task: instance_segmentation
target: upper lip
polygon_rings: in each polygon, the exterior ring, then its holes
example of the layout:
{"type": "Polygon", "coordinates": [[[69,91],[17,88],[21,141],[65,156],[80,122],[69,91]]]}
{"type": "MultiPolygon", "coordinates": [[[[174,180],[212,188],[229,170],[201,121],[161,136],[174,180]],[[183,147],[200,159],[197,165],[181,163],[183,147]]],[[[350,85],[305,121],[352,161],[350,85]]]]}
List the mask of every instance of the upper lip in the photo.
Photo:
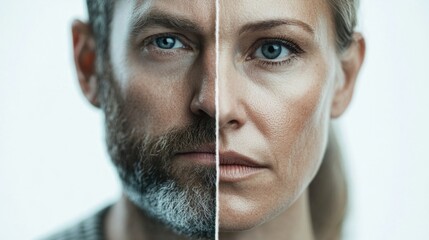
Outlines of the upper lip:
{"type": "Polygon", "coordinates": [[[256,167],[260,168],[261,167],[266,167],[262,164],[258,163],[258,162],[251,158],[241,154],[234,151],[226,151],[224,152],[220,152],[219,157],[220,165],[239,165],[251,167],[256,167]]]}
{"type": "Polygon", "coordinates": [[[193,148],[186,149],[182,151],[178,151],[177,154],[195,153],[206,153],[215,154],[216,150],[216,146],[215,143],[211,143],[207,144],[203,144],[197,147],[193,148]]]}

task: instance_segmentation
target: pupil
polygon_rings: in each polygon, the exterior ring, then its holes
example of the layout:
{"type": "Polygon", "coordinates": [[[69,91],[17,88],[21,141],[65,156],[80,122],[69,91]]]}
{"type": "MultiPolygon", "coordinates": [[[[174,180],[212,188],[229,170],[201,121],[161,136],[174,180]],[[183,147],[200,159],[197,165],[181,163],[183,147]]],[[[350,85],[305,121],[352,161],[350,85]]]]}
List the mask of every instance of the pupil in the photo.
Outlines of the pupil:
{"type": "Polygon", "coordinates": [[[156,39],[156,44],[157,42],[158,47],[165,49],[170,49],[174,47],[175,43],[175,39],[170,37],[161,37],[156,39]]]}
{"type": "Polygon", "coordinates": [[[274,59],[278,57],[281,53],[282,49],[280,44],[265,44],[264,46],[263,44],[261,51],[262,49],[262,54],[268,59],[274,59]]]}

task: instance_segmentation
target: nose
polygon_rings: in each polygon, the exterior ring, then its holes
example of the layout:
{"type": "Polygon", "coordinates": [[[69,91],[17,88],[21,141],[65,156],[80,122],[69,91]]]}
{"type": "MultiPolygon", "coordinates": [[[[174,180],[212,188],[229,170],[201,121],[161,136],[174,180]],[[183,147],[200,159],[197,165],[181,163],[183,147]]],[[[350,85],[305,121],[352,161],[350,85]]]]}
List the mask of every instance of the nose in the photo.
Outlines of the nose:
{"type": "Polygon", "coordinates": [[[218,92],[219,99],[218,103],[219,119],[219,128],[220,132],[224,132],[227,130],[239,129],[245,123],[246,117],[245,103],[246,87],[245,82],[241,81],[242,76],[239,74],[232,59],[227,56],[221,56],[224,54],[220,54],[219,57],[218,80],[219,94],[218,92]]]}
{"type": "Polygon", "coordinates": [[[200,63],[196,67],[197,90],[193,96],[190,107],[192,113],[199,116],[206,115],[214,119],[216,115],[216,102],[215,98],[216,74],[216,51],[214,43],[212,46],[208,46],[204,52],[200,56],[201,60],[196,62],[200,63]]]}

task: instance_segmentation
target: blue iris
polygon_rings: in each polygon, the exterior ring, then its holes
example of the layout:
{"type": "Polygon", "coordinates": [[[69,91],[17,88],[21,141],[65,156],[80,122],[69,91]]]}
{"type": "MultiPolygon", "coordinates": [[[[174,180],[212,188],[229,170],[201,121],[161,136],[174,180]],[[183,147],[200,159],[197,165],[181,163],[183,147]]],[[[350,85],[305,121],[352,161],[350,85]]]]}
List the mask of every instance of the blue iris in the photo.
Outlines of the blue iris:
{"type": "Polygon", "coordinates": [[[176,44],[176,39],[172,37],[159,37],[155,39],[155,42],[158,47],[164,49],[172,49],[176,44]]]}
{"type": "Polygon", "coordinates": [[[268,59],[274,59],[278,57],[279,57],[282,52],[282,45],[277,43],[268,43],[261,46],[261,51],[262,55],[268,59]]]}

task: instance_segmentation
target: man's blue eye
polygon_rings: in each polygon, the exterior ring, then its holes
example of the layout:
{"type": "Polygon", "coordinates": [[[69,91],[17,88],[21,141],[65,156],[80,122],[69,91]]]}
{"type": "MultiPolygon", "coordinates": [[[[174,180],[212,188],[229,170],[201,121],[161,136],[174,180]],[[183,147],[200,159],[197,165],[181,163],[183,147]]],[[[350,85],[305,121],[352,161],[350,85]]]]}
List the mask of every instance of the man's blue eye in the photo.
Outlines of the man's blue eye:
{"type": "Polygon", "coordinates": [[[162,49],[169,49],[184,48],[184,46],[182,42],[176,38],[175,37],[167,36],[165,37],[158,37],[153,41],[154,45],[162,49]]]}
{"type": "Polygon", "coordinates": [[[267,59],[272,60],[279,58],[287,58],[291,53],[291,51],[281,43],[265,43],[255,51],[255,57],[259,58],[263,58],[267,59]]]}

